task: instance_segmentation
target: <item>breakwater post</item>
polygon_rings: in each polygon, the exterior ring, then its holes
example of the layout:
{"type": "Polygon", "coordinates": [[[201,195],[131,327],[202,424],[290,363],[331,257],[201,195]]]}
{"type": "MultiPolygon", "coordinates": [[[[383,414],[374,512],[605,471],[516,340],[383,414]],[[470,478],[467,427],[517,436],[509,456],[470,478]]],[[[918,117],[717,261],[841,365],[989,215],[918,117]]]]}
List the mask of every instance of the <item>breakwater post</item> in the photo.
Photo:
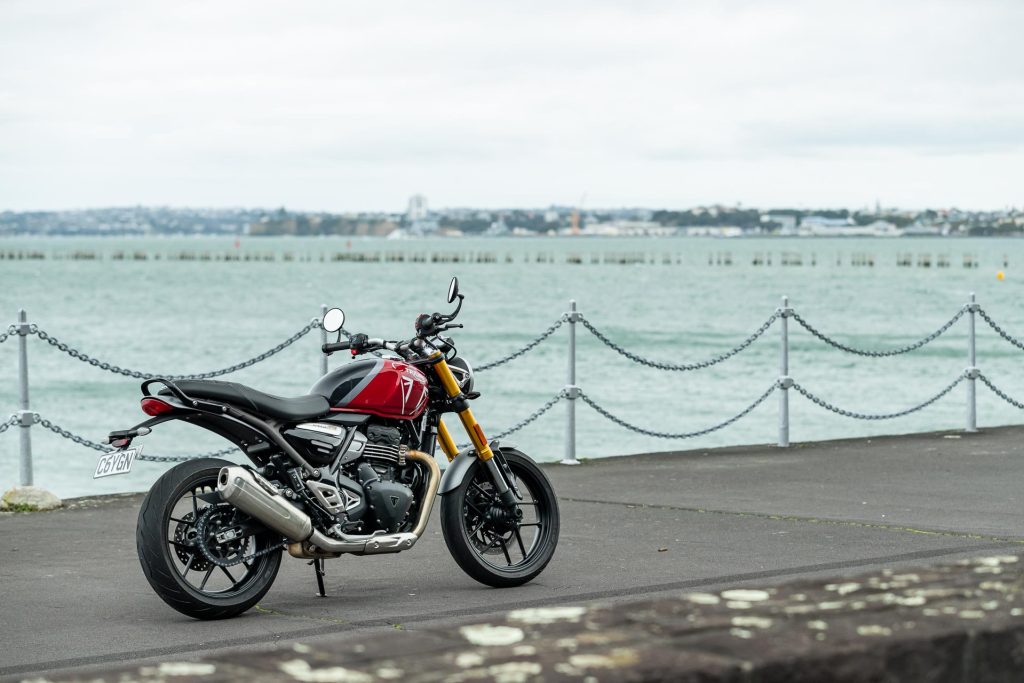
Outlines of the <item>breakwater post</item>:
{"type": "Polygon", "coordinates": [[[579,389],[576,385],[576,324],[581,318],[581,314],[577,312],[577,305],[575,300],[570,300],[570,309],[566,316],[566,320],[569,324],[569,336],[567,384],[565,388],[565,396],[567,400],[567,411],[565,456],[561,463],[567,465],[576,465],[580,463],[576,456],[575,441],[575,402],[579,394],[579,389]]]}
{"type": "Polygon", "coordinates": [[[789,305],[787,296],[783,296],[780,311],[780,354],[779,403],[779,424],[778,447],[786,447],[790,446],[789,431],[789,410],[788,391],[792,383],[792,379],[789,375],[788,364],[788,317],[793,313],[789,305]]]}
{"type": "Polygon", "coordinates": [[[30,428],[34,421],[34,415],[30,410],[28,373],[27,338],[30,333],[30,326],[27,320],[27,314],[24,309],[20,309],[18,323],[16,327],[19,345],[18,361],[19,371],[19,401],[20,409],[19,413],[20,453],[20,482],[22,486],[31,486],[33,482],[33,476],[30,428]]]}
{"type": "Polygon", "coordinates": [[[975,293],[972,292],[967,308],[969,316],[968,321],[968,367],[966,372],[967,384],[967,417],[966,432],[970,433],[977,432],[976,415],[976,379],[978,372],[976,365],[975,326],[975,314],[978,308],[976,301],[975,293]]]}

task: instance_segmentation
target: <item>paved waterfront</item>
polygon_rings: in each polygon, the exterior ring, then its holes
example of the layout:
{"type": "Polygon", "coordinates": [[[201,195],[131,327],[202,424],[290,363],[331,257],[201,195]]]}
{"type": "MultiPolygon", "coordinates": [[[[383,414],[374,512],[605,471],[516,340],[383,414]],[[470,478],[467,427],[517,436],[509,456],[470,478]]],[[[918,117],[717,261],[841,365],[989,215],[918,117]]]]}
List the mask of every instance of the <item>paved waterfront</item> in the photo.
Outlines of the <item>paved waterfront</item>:
{"type": "Polygon", "coordinates": [[[135,555],[134,526],[140,495],[79,502],[70,509],[48,514],[0,515],[0,678],[15,680],[35,674],[126,661],[195,657],[224,648],[255,647],[297,639],[307,642],[344,633],[418,628],[524,606],[650,596],[685,589],[774,584],[796,576],[853,574],[877,567],[928,563],[1024,547],[1024,509],[1019,484],[1024,474],[1024,428],[1000,428],[973,435],[947,433],[801,444],[787,450],[762,445],[591,461],[577,468],[547,467],[562,500],[563,528],[559,551],[549,569],[532,585],[499,591],[480,586],[462,574],[448,556],[436,521],[413,552],[395,556],[344,558],[328,563],[328,599],[317,599],[311,568],[297,560],[286,560],[275,585],[259,608],[233,621],[204,623],[189,620],[162,604],[146,583],[135,555]]]}

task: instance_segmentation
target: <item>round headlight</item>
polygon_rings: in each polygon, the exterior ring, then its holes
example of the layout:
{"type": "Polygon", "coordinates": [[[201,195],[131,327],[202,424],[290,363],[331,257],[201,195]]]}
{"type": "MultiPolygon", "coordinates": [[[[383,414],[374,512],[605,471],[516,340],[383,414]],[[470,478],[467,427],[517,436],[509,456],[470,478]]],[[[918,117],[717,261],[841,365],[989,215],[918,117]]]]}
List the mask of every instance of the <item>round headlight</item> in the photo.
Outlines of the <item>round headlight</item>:
{"type": "Polygon", "coordinates": [[[450,368],[463,393],[467,394],[471,392],[473,388],[473,377],[471,365],[464,359],[460,357],[456,357],[447,362],[450,368]]]}

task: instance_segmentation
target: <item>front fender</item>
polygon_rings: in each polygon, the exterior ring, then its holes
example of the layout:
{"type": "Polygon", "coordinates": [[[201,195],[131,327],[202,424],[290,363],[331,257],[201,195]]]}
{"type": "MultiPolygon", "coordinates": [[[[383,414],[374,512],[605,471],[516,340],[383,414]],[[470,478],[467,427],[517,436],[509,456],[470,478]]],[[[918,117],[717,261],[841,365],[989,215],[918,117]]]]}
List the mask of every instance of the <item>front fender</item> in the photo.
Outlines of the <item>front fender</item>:
{"type": "MultiPolygon", "coordinates": [[[[459,452],[444,471],[438,490],[438,495],[445,495],[455,490],[464,480],[474,462],[478,460],[476,449],[472,446],[459,452]]],[[[498,440],[494,440],[489,444],[493,452],[498,451],[501,447],[498,440]]],[[[512,447],[510,443],[504,447],[512,447]]]]}

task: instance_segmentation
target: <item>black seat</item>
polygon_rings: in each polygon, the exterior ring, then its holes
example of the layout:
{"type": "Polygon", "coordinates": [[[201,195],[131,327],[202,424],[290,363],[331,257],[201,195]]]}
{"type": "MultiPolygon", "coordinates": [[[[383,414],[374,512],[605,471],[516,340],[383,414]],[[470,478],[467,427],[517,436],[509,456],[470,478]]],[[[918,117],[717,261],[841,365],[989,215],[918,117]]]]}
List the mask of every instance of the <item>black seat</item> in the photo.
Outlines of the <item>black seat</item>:
{"type": "MultiPolygon", "coordinates": [[[[318,395],[309,395],[291,398],[280,397],[264,393],[238,383],[212,380],[184,380],[173,383],[182,391],[189,396],[227,403],[257,414],[290,421],[302,420],[319,417],[328,413],[330,405],[325,397],[318,395]]],[[[163,395],[172,395],[169,389],[163,389],[159,393],[163,395]]]]}

